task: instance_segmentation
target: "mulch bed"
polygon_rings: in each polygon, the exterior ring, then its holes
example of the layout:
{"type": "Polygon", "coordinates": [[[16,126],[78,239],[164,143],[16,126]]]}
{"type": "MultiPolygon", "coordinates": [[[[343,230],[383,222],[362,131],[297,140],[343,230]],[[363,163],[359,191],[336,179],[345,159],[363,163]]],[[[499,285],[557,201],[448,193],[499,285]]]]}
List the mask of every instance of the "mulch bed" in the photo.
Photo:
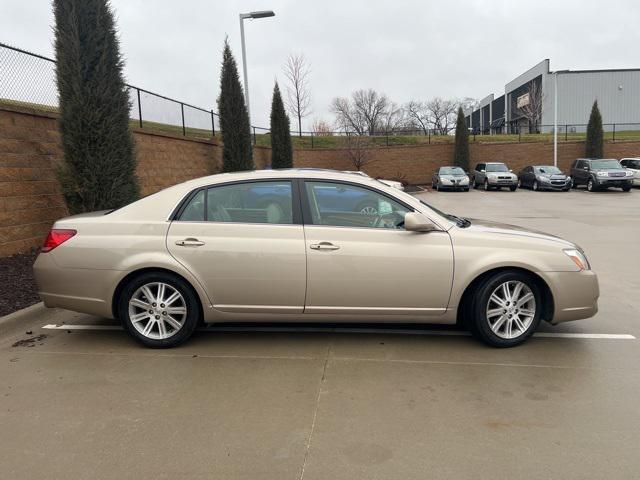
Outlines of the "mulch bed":
{"type": "Polygon", "coordinates": [[[32,267],[39,250],[34,250],[27,253],[14,255],[9,257],[0,258],[0,317],[39,302],[40,300],[36,290],[32,267]]]}

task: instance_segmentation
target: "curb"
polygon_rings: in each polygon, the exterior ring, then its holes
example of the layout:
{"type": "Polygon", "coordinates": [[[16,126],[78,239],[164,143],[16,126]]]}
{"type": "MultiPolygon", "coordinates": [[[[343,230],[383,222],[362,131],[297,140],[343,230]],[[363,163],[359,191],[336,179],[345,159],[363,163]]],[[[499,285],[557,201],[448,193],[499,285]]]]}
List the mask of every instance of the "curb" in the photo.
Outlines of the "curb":
{"type": "Polygon", "coordinates": [[[46,308],[43,302],[38,303],[4,316],[0,318],[0,334],[6,333],[22,321],[27,320],[30,316],[46,312],[46,308]]]}

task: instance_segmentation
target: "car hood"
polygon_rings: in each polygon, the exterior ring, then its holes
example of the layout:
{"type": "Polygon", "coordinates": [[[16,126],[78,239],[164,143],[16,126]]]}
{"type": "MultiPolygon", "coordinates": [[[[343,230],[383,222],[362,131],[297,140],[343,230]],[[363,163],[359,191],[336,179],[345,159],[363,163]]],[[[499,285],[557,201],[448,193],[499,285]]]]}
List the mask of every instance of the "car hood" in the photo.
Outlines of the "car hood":
{"type": "Polygon", "coordinates": [[[540,173],[538,174],[536,174],[536,176],[545,178],[558,179],[564,179],[568,178],[567,175],[566,175],[562,173],[558,174],[540,173]]]}
{"type": "Polygon", "coordinates": [[[561,243],[569,247],[575,247],[574,244],[557,236],[542,232],[513,225],[496,222],[480,219],[470,219],[472,225],[466,228],[488,233],[502,234],[522,236],[561,243]]]}
{"type": "Polygon", "coordinates": [[[591,169],[592,172],[620,172],[624,173],[626,170],[626,168],[602,168],[600,169],[591,169]]]}
{"type": "Polygon", "coordinates": [[[514,178],[516,178],[516,175],[514,173],[510,172],[486,172],[486,175],[489,176],[493,177],[494,176],[508,176],[514,178]]]}
{"type": "Polygon", "coordinates": [[[442,178],[454,180],[452,179],[463,179],[469,177],[465,174],[456,174],[458,175],[450,174],[440,174],[439,176],[442,178]]]}

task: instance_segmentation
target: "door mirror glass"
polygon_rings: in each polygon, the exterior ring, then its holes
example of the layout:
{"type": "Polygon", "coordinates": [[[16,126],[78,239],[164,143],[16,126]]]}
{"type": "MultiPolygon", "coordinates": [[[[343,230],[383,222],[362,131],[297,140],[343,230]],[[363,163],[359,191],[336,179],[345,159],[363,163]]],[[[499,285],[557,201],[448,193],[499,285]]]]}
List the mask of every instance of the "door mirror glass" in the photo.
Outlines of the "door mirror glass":
{"type": "Polygon", "coordinates": [[[414,212],[410,212],[405,215],[404,222],[404,226],[405,230],[417,232],[429,232],[439,230],[437,226],[428,218],[424,215],[420,213],[414,212]]]}
{"type": "Polygon", "coordinates": [[[486,171],[487,170],[483,169],[482,168],[481,173],[485,173],[486,171]]]}

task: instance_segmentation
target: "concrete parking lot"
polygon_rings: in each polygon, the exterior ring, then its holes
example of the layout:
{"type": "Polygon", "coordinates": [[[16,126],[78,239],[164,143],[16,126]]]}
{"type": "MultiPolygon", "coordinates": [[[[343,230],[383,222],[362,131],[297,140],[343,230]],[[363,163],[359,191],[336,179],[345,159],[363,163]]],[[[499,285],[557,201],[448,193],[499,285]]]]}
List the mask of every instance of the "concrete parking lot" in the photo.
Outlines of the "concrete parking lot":
{"type": "Polygon", "coordinates": [[[35,308],[25,315],[0,327],[0,426],[0,477],[13,479],[52,478],[175,479],[187,478],[262,479],[407,479],[470,478],[621,479],[638,478],[640,467],[637,446],[640,442],[640,274],[640,192],[505,192],[426,192],[419,196],[436,207],[462,216],[492,219],[558,234],[583,246],[599,276],[601,287],[600,311],[595,318],[554,327],[543,325],[542,333],[522,346],[504,351],[489,348],[461,332],[438,329],[435,333],[420,327],[365,331],[291,328],[262,332],[250,327],[234,329],[216,327],[198,333],[184,347],[160,351],[141,348],[110,321],[68,312],[35,308]]]}

